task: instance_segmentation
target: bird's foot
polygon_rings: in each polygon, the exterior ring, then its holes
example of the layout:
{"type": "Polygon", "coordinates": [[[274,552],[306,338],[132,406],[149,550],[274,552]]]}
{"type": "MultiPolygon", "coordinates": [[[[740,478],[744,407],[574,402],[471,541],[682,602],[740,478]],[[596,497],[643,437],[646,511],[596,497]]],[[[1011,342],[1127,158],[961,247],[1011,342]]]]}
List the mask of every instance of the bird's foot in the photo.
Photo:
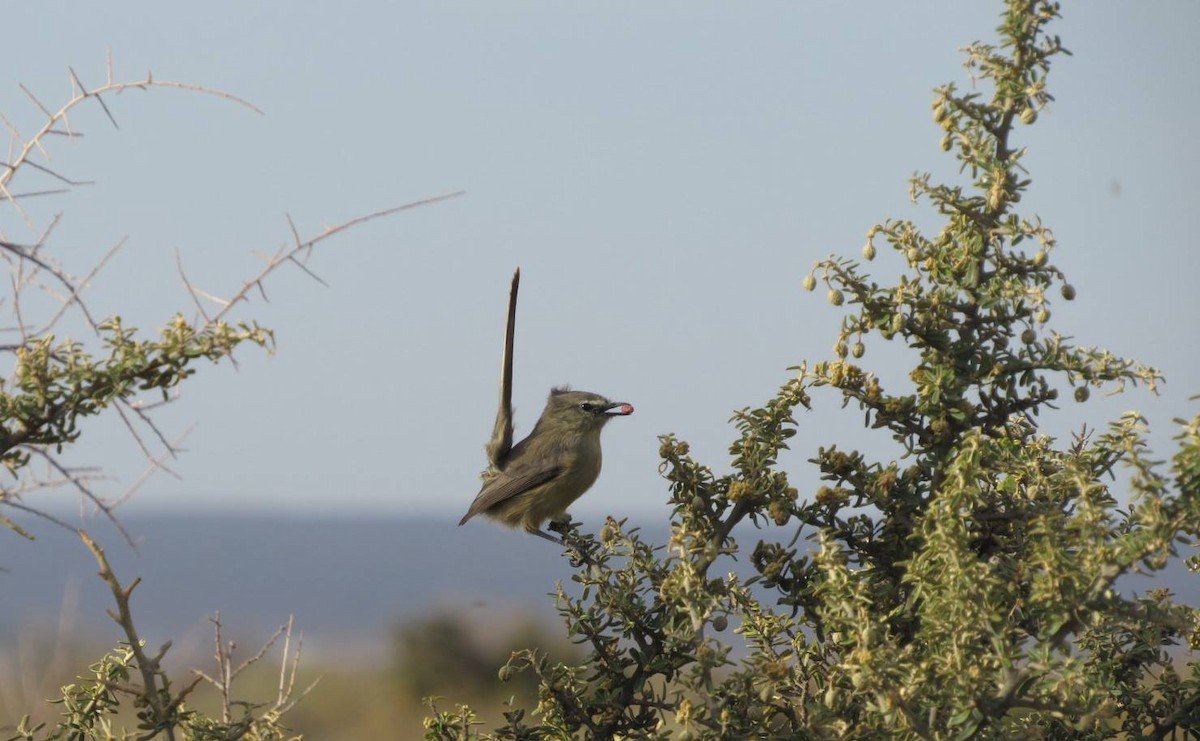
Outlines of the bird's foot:
{"type": "MultiPolygon", "coordinates": [[[[575,526],[579,523],[573,523],[569,515],[565,514],[561,517],[551,520],[548,525],[549,529],[562,534],[563,538],[559,540],[560,544],[572,551],[571,566],[576,567],[583,565],[594,566],[595,562],[587,548],[587,542],[580,539],[575,531],[575,526]],[[570,540],[576,542],[567,542],[570,535],[570,540]]],[[[544,537],[552,538],[552,536],[542,533],[544,537]]]]}

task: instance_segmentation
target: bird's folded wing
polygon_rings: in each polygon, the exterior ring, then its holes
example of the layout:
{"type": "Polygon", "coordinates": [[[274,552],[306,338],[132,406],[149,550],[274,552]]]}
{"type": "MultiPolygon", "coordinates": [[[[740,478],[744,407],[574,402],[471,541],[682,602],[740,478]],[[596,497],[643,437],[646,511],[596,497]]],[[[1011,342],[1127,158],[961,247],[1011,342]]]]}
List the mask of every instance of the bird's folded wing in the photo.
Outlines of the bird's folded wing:
{"type": "Polygon", "coordinates": [[[541,467],[517,466],[504,471],[500,471],[484,483],[483,487],[459,524],[461,525],[476,515],[490,509],[504,501],[528,491],[553,479],[561,474],[562,468],[557,466],[541,467]]]}

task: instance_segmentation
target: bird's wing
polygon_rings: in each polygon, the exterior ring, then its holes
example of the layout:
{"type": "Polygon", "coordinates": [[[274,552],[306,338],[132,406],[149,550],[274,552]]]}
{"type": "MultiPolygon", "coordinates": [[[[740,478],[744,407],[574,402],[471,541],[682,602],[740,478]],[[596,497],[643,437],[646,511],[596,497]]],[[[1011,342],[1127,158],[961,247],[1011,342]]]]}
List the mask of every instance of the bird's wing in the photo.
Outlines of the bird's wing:
{"type": "Polygon", "coordinates": [[[460,521],[460,526],[476,515],[490,509],[500,503],[543,484],[561,475],[563,469],[559,466],[516,466],[508,470],[498,472],[486,481],[464,517],[460,521]]]}

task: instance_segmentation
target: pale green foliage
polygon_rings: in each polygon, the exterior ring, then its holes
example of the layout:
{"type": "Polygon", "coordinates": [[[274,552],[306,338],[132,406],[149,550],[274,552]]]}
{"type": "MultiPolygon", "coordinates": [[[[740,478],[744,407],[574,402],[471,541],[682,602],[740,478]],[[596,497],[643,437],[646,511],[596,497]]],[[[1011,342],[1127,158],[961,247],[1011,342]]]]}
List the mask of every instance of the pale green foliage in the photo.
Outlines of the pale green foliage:
{"type": "Polygon", "coordinates": [[[129,734],[117,734],[112,725],[110,717],[119,711],[120,701],[114,688],[129,682],[133,652],[127,648],[118,648],[88,668],[91,676],[76,683],[61,687],[61,697],[51,702],[62,705],[62,719],[54,729],[47,730],[45,722],[30,727],[28,715],[22,719],[10,741],[21,739],[102,738],[121,738],[129,734]]]}
{"type": "Polygon", "coordinates": [[[248,704],[243,707],[243,718],[223,721],[190,711],[181,701],[190,688],[177,696],[177,701],[171,701],[171,686],[166,674],[158,671],[162,694],[168,701],[168,717],[158,717],[142,698],[141,689],[130,680],[138,674],[135,653],[127,644],[115,649],[88,668],[89,675],[62,687],[60,696],[50,702],[61,706],[61,717],[52,727],[46,723],[31,725],[28,716],[22,720],[7,741],[30,741],[143,739],[155,736],[168,729],[176,729],[195,741],[227,741],[235,738],[250,741],[282,741],[300,738],[288,733],[277,714],[252,712],[258,708],[248,704]],[[122,706],[136,709],[136,728],[126,728],[121,721],[122,706]]]}
{"type": "MultiPolygon", "coordinates": [[[[1035,421],[1069,387],[1077,402],[1087,402],[1089,387],[1120,393],[1128,383],[1155,389],[1160,373],[1098,349],[1078,347],[1048,328],[1052,294],[1070,301],[1076,293],[1049,259],[1055,237],[1039,220],[1013,211],[1030,182],[1020,164],[1024,151],[1012,143],[1017,125],[1030,125],[1050,98],[1045,83],[1051,60],[1065,51],[1045,27],[1059,15],[1056,2],[1008,0],[997,44],[968,46],[966,67],[977,83],[964,95],[953,84],[937,90],[933,115],[969,184],[937,184],[926,174],[912,178],[912,196],[930,202],[946,224],[930,239],[908,221],[886,221],[868,230],[867,260],[895,255],[907,269],[895,285],[878,286],[854,260],[833,258],[820,262],[804,286],[825,282],[832,304],[846,308],[832,360],[803,365],[765,407],[738,412],[728,475],[691,459],[687,443],[664,435],[660,452],[674,510],[670,543],[657,550],[611,519],[595,539],[571,531],[567,543],[592,555],[574,577],[581,596],[557,596],[569,633],[591,652],[582,666],[553,665],[533,650],[516,654],[504,671],[532,670],[541,681],[541,701],[530,713],[515,708],[489,738],[847,738],[882,739],[1182,737],[1200,732],[1200,687],[1191,650],[1200,644],[1200,612],[1158,589],[1136,599],[1113,589],[1120,575],[1155,572],[1200,534],[1200,417],[1179,421],[1178,451],[1170,463],[1155,462],[1146,448],[1147,422],[1134,412],[1112,423],[1104,434],[1082,431],[1068,442],[1040,434],[1035,421]],[[869,461],[861,452],[822,447],[812,459],[826,485],[797,493],[778,460],[797,427],[793,414],[830,391],[866,416],[865,434],[885,434],[904,449],[900,460],[869,461]],[[913,350],[912,391],[894,392],[858,361],[877,340],[902,342],[913,350]],[[747,555],[756,573],[748,579],[716,568],[743,550],[730,533],[748,519],[766,535],[747,555]]],[[[477,733],[469,707],[429,717],[427,738],[450,739],[477,733]]]]}
{"type": "Polygon", "coordinates": [[[10,392],[0,380],[0,461],[14,473],[28,462],[30,455],[19,447],[25,445],[48,445],[59,449],[77,439],[79,418],[100,413],[119,399],[127,399],[144,390],[159,389],[166,400],[168,391],[196,372],[195,361],[202,358],[215,362],[230,356],[242,341],[269,348],[273,342],[271,332],[251,323],[234,326],[221,322],[203,325],[199,330],[179,314],[161,330],[158,340],[138,340],[136,329],[125,327],[117,316],[97,325],[107,356],[97,357],[85,351],[80,343],[68,340],[59,342],[51,335],[29,340],[15,350],[16,363],[10,392]]]}

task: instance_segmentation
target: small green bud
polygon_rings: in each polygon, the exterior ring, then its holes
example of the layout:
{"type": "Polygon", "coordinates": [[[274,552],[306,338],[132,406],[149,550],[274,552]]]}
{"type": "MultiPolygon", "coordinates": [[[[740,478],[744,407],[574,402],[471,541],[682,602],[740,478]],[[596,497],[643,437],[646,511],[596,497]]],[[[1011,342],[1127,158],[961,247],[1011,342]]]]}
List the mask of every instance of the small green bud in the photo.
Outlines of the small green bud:
{"type": "Polygon", "coordinates": [[[952,139],[950,135],[946,134],[941,138],[940,143],[940,148],[944,151],[949,151],[952,147],[952,139]]]}
{"type": "Polygon", "coordinates": [[[872,242],[868,241],[864,246],[862,251],[865,259],[869,261],[873,260],[876,254],[876,250],[872,242]]]}
{"type": "Polygon", "coordinates": [[[828,294],[828,299],[833,306],[841,306],[844,301],[844,294],[839,290],[835,289],[831,289],[828,294]]]}
{"type": "Polygon", "coordinates": [[[813,275],[809,274],[804,278],[803,282],[803,286],[805,290],[810,292],[814,290],[816,285],[816,281],[813,275]]]}
{"type": "Polygon", "coordinates": [[[1074,389],[1074,398],[1076,402],[1082,403],[1087,401],[1090,395],[1089,388],[1082,386],[1074,389]]]}
{"type": "Polygon", "coordinates": [[[504,665],[499,670],[498,677],[501,682],[509,682],[514,672],[514,668],[509,665],[504,665]]]}
{"type": "Polygon", "coordinates": [[[914,247],[910,247],[906,253],[906,257],[908,261],[911,265],[915,265],[920,258],[920,253],[918,249],[914,247]]]}
{"type": "Polygon", "coordinates": [[[1030,125],[1036,121],[1038,116],[1037,110],[1031,107],[1027,107],[1022,110],[1019,116],[1020,119],[1023,124],[1030,125]]]}
{"type": "Polygon", "coordinates": [[[845,342],[839,340],[835,345],[835,354],[840,358],[845,358],[847,354],[848,350],[847,346],[845,342]]]}
{"type": "Polygon", "coordinates": [[[1063,298],[1068,301],[1072,301],[1076,296],[1075,288],[1070,284],[1064,284],[1061,289],[1061,293],[1063,298]]]}
{"type": "Polygon", "coordinates": [[[1044,307],[1037,312],[1035,317],[1036,321],[1040,324],[1045,324],[1049,320],[1050,314],[1049,310],[1044,307]]]}
{"type": "Polygon", "coordinates": [[[1026,328],[1022,333],[1020,337],[1022,342],[1027,345],[1032,344],[1037,340],[1037,332],[1032,328],[1026,328]]]}
{"type": "Polygon", "coordinates": [[[1046,264],[1048,257],[1047,253],[1043,250],[1039,250],[1033,257],[1033,264],[1035,268],[1041,268],[1046,264]]]}
{"type": "Polygon", "coordinates": [[[718,632],[723,632],[728,626],[728,618],[724,615],[718,615],[713,618],[712,623],[713,628],[718,632]]]}
{"type": "Polygon", "coordinates": [[[852,356],[857,359],[863,357],[865,352],[865,348],[864,344],[860,341],[855,343],[852,348],[851,351],[852,356]]]}

